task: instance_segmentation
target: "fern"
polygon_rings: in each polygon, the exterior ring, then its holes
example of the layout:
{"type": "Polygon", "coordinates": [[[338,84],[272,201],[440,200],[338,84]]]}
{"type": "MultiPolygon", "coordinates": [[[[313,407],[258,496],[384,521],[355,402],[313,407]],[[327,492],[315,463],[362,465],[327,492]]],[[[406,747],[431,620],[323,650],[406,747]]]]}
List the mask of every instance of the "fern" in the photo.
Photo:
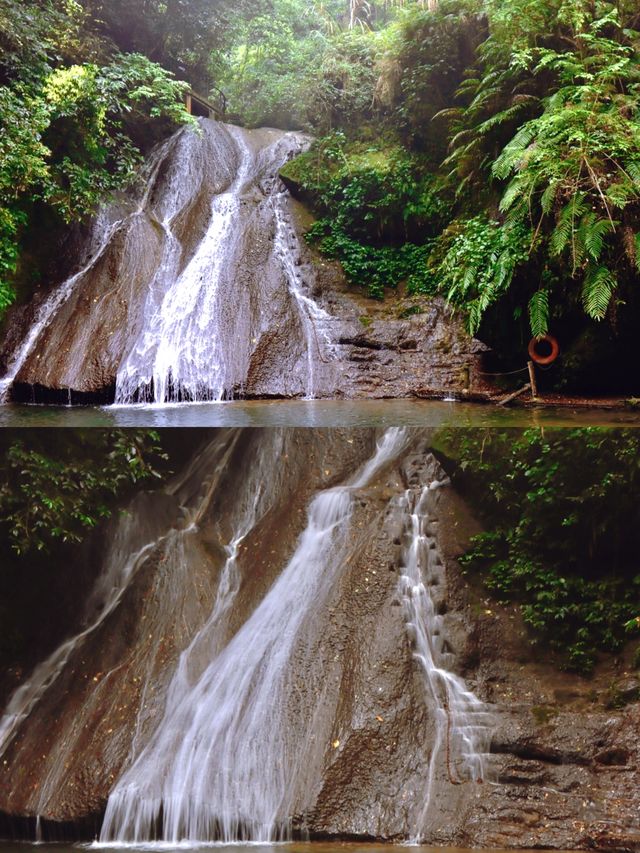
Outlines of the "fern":
{"type": "Polygon", "coordinates": [[[612,296],[617,284],[616,277],[608,267],[602,266],[590,265],[586,271],[582,292],[582,299],[584,308],[588,316],[595,320],[600,321],[604,319],[612,296]]]}
{"type": "MultiPolygon", "coordinates": [[[[573,238],[577,230],[577,220],[585,214],[588,210],[588,204],[584,193],[580,192],[575,194],[562,210],[550,239],[550,251],[552,255],[560,255],[564,250],[573,238]]],[[[576,259],[574,255],[574,266],[576,259]]]]}
{"type": "Polygon", "coordinates": [[[547,334],[549,325],[549,295],[547,290],[540,289],[534,293],[529,302],[528,308],[532,337],[539,338],[547,334]]]}
{"type": "Polygon", "coordinates": [[[501,179],[505,179],[515,170],[521,165],[526,150],[533,141],[535,137],[535,122],[529,122],[519,130],[494,163],[492,171],[494,176],[501,179]]]}
{"type": "Polygon", "coordinates": [[[496,127],[507,122],[517,118],[523,108],[529,104],[526,102],[518,102],[509,108],[494,115],[475,128],[475,132],[483,136],[496,127]]]}
{"type": "Polygon", "coordinates": [[[607,219],[602,219],[595,221],[595,216],[591,213],[582,218],[578,232],[580,244],[584,246],[586,253],[595,261],[599,260],[601,254],[603,249],[606,237],[613,231],[614,227],[613,223],[607,219]]]}
{"type": "Polygon", "coordinates": [[[551,211],[557,194],[558,184],[558,180],[552,180],[545,189],[541,197],[540,203],[543,214],[549,215],[551,211]]]}

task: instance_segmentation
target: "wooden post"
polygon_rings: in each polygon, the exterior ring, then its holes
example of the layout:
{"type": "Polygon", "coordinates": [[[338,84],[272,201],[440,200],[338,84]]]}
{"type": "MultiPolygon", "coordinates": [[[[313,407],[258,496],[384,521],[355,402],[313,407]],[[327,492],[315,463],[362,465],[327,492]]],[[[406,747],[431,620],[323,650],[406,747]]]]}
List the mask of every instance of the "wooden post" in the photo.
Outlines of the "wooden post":
{"type": "Polygon", "coordinates": [[[531,389],[530,383],[526,383],[523,387],[516,391],[508,395],[508,396],[497,403],[499,407],[507,405],[518,397],[531,389]]]}
{"type": "Polygon", "coordinates": [[[190,92],[185,93],[185,104],[186,110],[191,116],[192,114],[192,97],[190,92]]]}
{"type": "Polygon", "coordinates": [[[535,366],[531,359],[528,363],[528,369],[530,381],[532,398],[535,400],[538,398],[536,377],[535,372],[535,366]]]}

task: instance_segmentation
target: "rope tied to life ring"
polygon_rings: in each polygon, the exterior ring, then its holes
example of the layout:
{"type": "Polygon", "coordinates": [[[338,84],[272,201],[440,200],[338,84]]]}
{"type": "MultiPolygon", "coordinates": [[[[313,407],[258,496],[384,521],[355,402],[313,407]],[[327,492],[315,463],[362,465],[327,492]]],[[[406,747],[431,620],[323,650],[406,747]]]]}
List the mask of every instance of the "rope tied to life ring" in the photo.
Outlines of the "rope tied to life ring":
{"type": "Polygon", "coordinates": [[[530,359],[537,364],[542,366],[549,365],[555,362],[558,357],[560,350],[558,342],[552,335],[545,335],[544,336],[533,338],[529,344],[528,351],[530,359]]]}

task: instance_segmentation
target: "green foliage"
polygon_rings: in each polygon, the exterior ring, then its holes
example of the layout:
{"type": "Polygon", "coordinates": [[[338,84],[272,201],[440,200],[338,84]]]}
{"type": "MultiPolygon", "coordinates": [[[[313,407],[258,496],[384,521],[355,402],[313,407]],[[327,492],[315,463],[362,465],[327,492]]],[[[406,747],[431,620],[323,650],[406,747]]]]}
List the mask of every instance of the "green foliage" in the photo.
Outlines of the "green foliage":
{"type": "MultiPolygon", "coordinates": [[[[467,313],[469,332],[474,335],[478,332],[483,316],[487,309],[503,296],[511,284],[516,269],[528,259],[530,240],[530,233],[526,226],[517,224],[509,228],[500,227],[500,222],[487,220],[481,215],[461,222],[454,222],[443,234],[429,262],[433,274],[446,294],[449,301],[464,308],[467,313]]],[[[540,306],[536,306],[537,313],[540,314],[540,306]]]]}
{"type": "MultiPolygon", "coordinates": [[[[267,38],[264,54],[255,46],[245,56],[257,56],[254,83],[243,91],[249,102],[259,95],[258,79],[273,102],[267,112],[277,115],[276,101],[291,97],[289,110],[298,124],[326,134],[327,125],[347,135],[346,161],[319,155],[324,143],[316,147],[317,177],[309,167],[303,181],[322,220],[314,232],[327,254],[342,259],[349,276],[378,298],[390,278],[409,274],[416,290],[430,293],[438,288],[467,313],[471,332],[492,335],[487,317],[513,318],[513,338],[547,334],[552,324],[581,322],[610,320],[616,332],[621,310],[635,311],[635,281],[640,261],[640,88],[639,35],[634,7],[602,0],[592,5],[579,0],[518,0],[443,0],[434,11],[411,2],[383,17],[374,15],[358,36],[363,52],[351,55],[337,84],[323,62],[344,36],[333,4],[328,4],[334,25],[329,27],[315,5],[305,11],[297,0],[282,0],[274,6],[289,21],[290,30],[267,38]],[[398,162],[420,161],[419,170],[408,168],[421,192],[427,172],[430,214],[416,215],[417,194],[393,182],[389,169],[384,178],[386,192],[380,192],[381,170],[355,167],[350,150],[369,144],[372,122],[398,153],[398,162]],[[304,118],[299,108],[326,84],[351,95],[364,85],[371,104],[333,101],[326,111],[314,102],[304,118]],[[402,242],[415,247],[432,246],[424,271],[388,270],[402,242]],[[270,74],[281,83],[299,60],[295,75],[308,91],[298,93],[291,78],[283,90],[271,89],[270,74]],[[415,227],[403,235],[382,221],[383,207],[390,221],[401,223],[413,218],[415,227]],[[365,84],[357,75],[365,67],[376,77],[365,84]],[[316,55],[301,46],[316,39],[316,55]],[[301,10],[295,26],[290,25],[293,7],[301,10]]],[[[229,73],[242,89],[238,64],[229,63],[229,73]]]]}
{"type": "Polygon", "coordinates": [[[640,509],[636,498],[640,480],[640,437],[632,430],[575,429],[546,431],[450,430],[439,437],[442,448],[456,462],[454,478],[472,497],[488,530],[475,538],[463,561],[469,571],[477,572],[501,602],[519,601],[523,616],[539,643],[558,651],[565,667],[588,674],[601,651],[617,651],[625,641],[625,623],[637,615],[640,578],[636,556],[640,547],[640,509]]]}
{"type": "Polygon", "coordinates": [[[562,309],[580,301],[588,318],[603,321],[622,282],[630,284],[637,258],[634,245],[640,211],[640,136],[638,132],[640,67],[638,60],[639,35],[630,28],[629,11],[606,2],[588,6],[577,0],[541,4],[528,0],[514,0],[508,4],[488,4],[490,34],[481,49],[476,73],[461,88],[461,96],[471,100],[457,112],[456,133],[448,163],[468,190],[492,179],[500,194],[501,228],[510,229],[516,224],[532,229],[531,252],[559,270],[562,285],[558,293],[536,287],[536,293],[545,293],[546,305],[531,291],[528,298],[533,334],[545,333],[551,298],[560,299],[562,309]]]}
{"type": "Polygon", "coordinates": [[[403,280],[411,293],[432,293],[436,287],[426,264],[432,242],[430,238],[447,218],[448,211],[446,195],[440,194],[437,179],[424,168],[421,158],[409,156],[396,146],[349,144],[343,132],[336,132],[317,141],[310,151],[285,168],[282,174],[295,183],[300,191],[311,197],[321,217],[308,232],[307,240],[317,243],[325,255],[340,260],[349,281],[366,286],[368,294],[374,298],[383,298],[385,288],[394,288],[403,280]]]}
{"type": "Polygon", "coordinates": [[[232,3],[227,0],[165,0],[159,3],[146,0],[80,0],[85,14],[85,26],[102,38],[106,38],[125,54],[133,53],[142,54],[179,77],[186,79],[199,91],[206,92],[209,85],[216,80],[211,77],[211,51],[219,47],[233,28],[235,19],[251,9],[254,0],[238,0],[232,3]]]}
{"type": "Polygon", "coordinates": [[[0,41],[7,51],[0,59],[0,312],[8,306],[14,297],[13,276],[20,261],[21,241],[37,206],[49,208],[62,222],[69,223],[88,217],[108,194],[131,183],[142,155],[136,141],[145,125],[160,135],[187,118],[181,102],[185,84],[177,82],[170,73],[140,54],[110,54],[103,65],[72,59],[81,50],[82,8],[71,0],[17,3],[12,0],[0,0],[0,41]]]}
{"type": "Polygon", "coordinates": [[[368,33],[360,29],[343,30],[334,16],[323,6],[297,0],[274,0],[270,3],[257,3],[246,16],[238,16],[233,34],[225,48],[216,53],[214,59],[218,83],[228,95],[230,109],[242,123],[252,126],[271,125],[287,128],[303,128],[326,134],[334,127],[361,121],[370,114],[376,80],[374,65],[374,42],[368,33]]]}
{"type": "Polygon", "coordinates": [[[328,255],[342,261],[348,277],[376,298],[405,280],[411,293],[443,293],[467,314],[470,330],[502,349],[550,331],[579,341],[590,330],[605,327],[599,339],[632,334],[640,309],[636,283],[640,264],[640,60],[637,8],[630,2],[563,0],[441,0],[436,4],[396,0],[171,0],[155,4],[142,0],[0,0],[0,309],[9,302],[20,273],[20,239],[43,206],[68,223],[91,214],[100,199],[132,179],[141,152],[184,117],[180,107],[181,87],[169,72],[186,78],[204,93],[214,83],[227,91],[232,118],[242,124],[306,129],[320,138],[311,153],[286,167],[321,220],[310,235],[328,255]]]}
{"type": "Polygon", "coordinates": [[[5,541],[21,557],[40,551],[50,551],[55,543],[78,543],[100,520],[111,516],[116,501],[134,485],[146,479],[160,477],[159,468],[166,457],[160,447],[158,434],[151,431],[118,431],[96,430],[74,433],[74,441],[36,441],[12,438],[6,445],[1,465],[0,512],[5,541]],[[55,446],[51,451],[47,445],[55,446]]]}
{"type": "Polygon", "coordinates": [[[310,241],[318,241],[320,249],[327,257],[339,260],[349,281],[366,287],[368,295],[376,300],[384,298],[385,288],[395,288],[402,281],[407,281],[409,293],[420,293],[433,292],[434,287],[426,276],[426,260],[430,247],[406,243],[397,248],[389,247],[378,248],[360,243],[333,226],[330,220],[325,219],[320,221],[312,228],[307,236],[310,241]]]}

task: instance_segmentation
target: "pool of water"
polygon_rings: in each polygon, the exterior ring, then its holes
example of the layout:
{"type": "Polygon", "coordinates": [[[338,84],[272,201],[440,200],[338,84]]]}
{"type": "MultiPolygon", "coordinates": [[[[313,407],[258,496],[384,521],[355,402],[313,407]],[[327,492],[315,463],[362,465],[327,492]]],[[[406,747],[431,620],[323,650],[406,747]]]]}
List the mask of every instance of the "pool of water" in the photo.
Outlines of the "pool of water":
{"type": "MultiPolygon", "coordinates": [[[[127,849],[145,851],[162,851],[168,853],[187,850],[191,853],[204,853],[213,849],[230,853],[287,853],[407,853],[407,849],[421,853],[478,853],[465,848],[440,848],[418,845],[408,845],[343,842],[298,842],[274,844],[246,843],[225,844],[221,843],[205,845],[189,843],[175,845],[164,843],[140,845],[125,845],[111,846],[95,844],[79,844],[75,845],[63,844],[32,844],[4,842],[0,841],[0,853],[26,853],[34,848],[43,846],[57,853],[79,853],[79,851],[104,851],[110,853],[127,849]]],[[[495,849],[491,853],[515,853],[515,851],[495,849]]],[[[534,853],[534,851],[518,850],[518,853],[534,853]]],[[[569,851],[556,851],[556,853],[569,853],[569,851]]]]}
{"type": "Polygon", "coordinates": [[[553,407],[519,408],[500,408],[494,405],[460,402],[408,400],[308,401],[264,401],[260,400],[217,403],[93,407],[64,407],[9,405],[0,406],[0,427],[270,427],[274,426],[313,427],[349,426],[356,427],[412,426],[429,427],[529,427],[534,426],[567,427],[573,426],[640,427],[640,412],[632,410],[618,410],[553,407]]]}

